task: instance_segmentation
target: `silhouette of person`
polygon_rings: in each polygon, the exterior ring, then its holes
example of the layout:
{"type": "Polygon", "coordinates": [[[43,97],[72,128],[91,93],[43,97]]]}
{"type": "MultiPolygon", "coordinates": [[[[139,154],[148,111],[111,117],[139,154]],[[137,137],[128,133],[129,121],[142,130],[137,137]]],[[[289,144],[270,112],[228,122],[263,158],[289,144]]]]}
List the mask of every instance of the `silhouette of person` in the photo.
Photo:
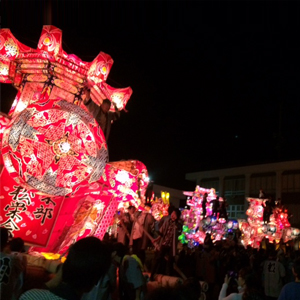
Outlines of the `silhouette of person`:
{"type": "Polygon", "coordinates": [[[224,198],[224,202],[223,200],[220,204],[219,213],[219,218],[224,218],[227,222],[228,218],[226,206],[226,202],[224,198]]]}
{"type": "Polygon", "coordinates": [[[217,196],[216,199],[212,200],[213,201],[212,214],[213,216],[217,217],[217,215],[219,211],[220,204],[219,200],[219,196],[217,196]]]}
{"type": "Polygon", "coordinates": [[[271,203],[269,199],[266,200],[266,201],[262,203],[263,208],[264,206],[263,215],[263,222],[265,223],[269,223],[270,221],[270,217],[272,210],[271,203]]]}
{"type": "Polygon", "coordinates": [[[120,112],[114,102],[112,102],[114,106],[115,110],[115,112],[110,111],[111,105],[111,101],[108,99],[104,99],[101,105],[99,106],[94,102],[92,100],[90,96],[90,90],[86,89],[85,94],[86,97],[83,103],[88,109],[88,110],[93,116],[96,120],[102,130],[106,140],[107,141],[110,133],[111,127],[112,122],[118,120],[120,117],[120,112]]]}
{"type": "Polygon", "coordinates": [[[203,196],[202,203],[202,213],[204,219],[206,216],[206,206],[208,194],[206,192],[203,196]]]}

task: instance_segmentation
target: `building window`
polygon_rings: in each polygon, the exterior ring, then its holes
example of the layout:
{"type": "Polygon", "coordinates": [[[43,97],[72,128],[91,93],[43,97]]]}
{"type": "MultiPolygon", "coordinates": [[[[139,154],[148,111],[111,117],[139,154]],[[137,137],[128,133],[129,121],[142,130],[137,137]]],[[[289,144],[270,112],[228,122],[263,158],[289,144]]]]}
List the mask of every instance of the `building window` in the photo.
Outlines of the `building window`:
{"type": "Polygon", "coordinates": [[[245,214],[244,205],[229,205],[228,210],[227,208],[228,218],[233,219],[245,218],[245,214]]]}
{"type": "Polygon", "coordinates": [[[205,180],[201,180],[200,185],[201,187],[209,189],[214,188],[217,193],[218,193],[219,189],[219,179],[203,179],[205,180]]]}
{"type": "Polygon", "coordinates": [[[282,175],[282,192],[291,193],[293,193],[300,192],[300,172],[298,169],[297,171],[291,172],[284,172],[282,175]]]}
{"type": "Polygon", "coordinates": [[[267,195],[272,195],[276,193],[276,174],[274,173],[270,173],[268,174],[256,174],[251,176],[250,181],[250,196],[258,198],[259,196],[259,190],[262,189],[266,194],[267,195]]]}
{"type": "Polygon", "coordinates": [[[233,195],[237,195],[244,194],[245,190],[245,178],[243,177],[240,177],[236,178],[225,178],[224,181],[224,187],[225,193],[227,193],[233,195]]]}
{"type": "Polygon", "coordinates": [[[245,196],[245,178],[243,177],[235,177],[233,178],[225,178],[224,181],[224,196],[228,203],[234,205],[241,204],[244,202],[245,196]]]}

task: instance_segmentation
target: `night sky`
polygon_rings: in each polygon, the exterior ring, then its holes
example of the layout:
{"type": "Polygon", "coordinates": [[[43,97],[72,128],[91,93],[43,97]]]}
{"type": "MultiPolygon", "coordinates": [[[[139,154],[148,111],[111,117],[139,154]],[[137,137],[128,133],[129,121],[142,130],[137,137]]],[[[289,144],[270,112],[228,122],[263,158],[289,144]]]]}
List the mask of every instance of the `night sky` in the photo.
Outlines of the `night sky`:
{"type": "MultiPolygon", "coordinates": [[[[145,164],[154,183],[178,189],[194,190],[194,184],[185,180],[185,173],[218,168],[230,167],[295,159],[300,159],[300,59],[300,16],[298,3],[285,1],[221,1],[51,1],[5,1],[1,0],[1,27],[10,29],[19,41],[35,49],[43,26],[51,23],[63,30],[63,49],[69,54],[73,53],[86,61],[91,61],[102,51],[110,55],[115,60],[107,82],[114,87],[132,86],[133,94],[127,105],[128,113],[122,112],[120,120],[113,124],[111,134],[108,142],[110,161],[133,159],[140,160],[145,164]]],[[[1,111],[8,112],[16,91],[9,85],[1,84],[1,111]]]]}

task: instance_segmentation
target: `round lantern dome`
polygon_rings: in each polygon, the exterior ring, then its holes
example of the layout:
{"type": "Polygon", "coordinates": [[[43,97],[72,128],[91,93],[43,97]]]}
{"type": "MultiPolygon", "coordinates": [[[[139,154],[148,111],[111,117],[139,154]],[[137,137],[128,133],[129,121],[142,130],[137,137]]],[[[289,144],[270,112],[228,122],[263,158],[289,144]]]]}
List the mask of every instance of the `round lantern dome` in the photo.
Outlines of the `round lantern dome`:
{"type": "Polygon", "coordinates": [[[106,142],[102,131],[92,116],[88,113],[78,106],[63,100],[51,100],[44,103],[41,102],[30,105],[17,115],[3,133],[2,152],[4,163],[8,171],[16,182],[28,190],[31,190],[39,194],[54,196],[64,196],[72,192],[76,192],[76,188],[98,180],[101,176],[108,161],[108,154],[106,142]]]}

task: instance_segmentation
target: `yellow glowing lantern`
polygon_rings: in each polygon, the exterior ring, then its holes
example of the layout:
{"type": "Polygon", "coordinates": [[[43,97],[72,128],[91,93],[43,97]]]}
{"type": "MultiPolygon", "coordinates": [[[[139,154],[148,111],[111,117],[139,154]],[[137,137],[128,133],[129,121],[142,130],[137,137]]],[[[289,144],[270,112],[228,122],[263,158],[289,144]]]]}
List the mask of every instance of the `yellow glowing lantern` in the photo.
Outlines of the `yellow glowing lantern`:
{"type": "Polygon", "coordinates": [[[43,255],[45,259],[50,260],[55,260],[59,259],[61,255],[57,253],[48,253],[42,252],[41,254],[43,255]]]}
{"type": "Polygon", "coordinates": [[[44,42],[44,46],[45,44],[46,46],[50,44],[51,41],[50,41],[49,37],[47,37],[45,38],[43,44],[44,42]]]}
{"type": "Polygon", "coordinates": [[[164,204],[169,204],[169,202],[170,194],[167,192],[161,191],[161,197],[163,201],[164,204]]]}

